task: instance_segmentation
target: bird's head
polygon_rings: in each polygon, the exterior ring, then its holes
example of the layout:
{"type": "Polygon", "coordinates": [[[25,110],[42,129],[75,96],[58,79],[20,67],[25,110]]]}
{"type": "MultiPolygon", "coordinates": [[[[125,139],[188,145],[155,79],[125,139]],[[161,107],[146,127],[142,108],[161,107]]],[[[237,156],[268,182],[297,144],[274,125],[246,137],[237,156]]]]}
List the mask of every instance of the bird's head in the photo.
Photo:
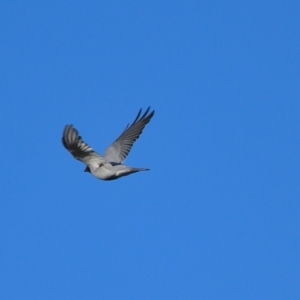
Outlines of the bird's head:
{"type": "Polygon", "coordinates": [[[87,166],[84,171],[84,172],[88,172],[91,173],[90,168],[87,166]]]}

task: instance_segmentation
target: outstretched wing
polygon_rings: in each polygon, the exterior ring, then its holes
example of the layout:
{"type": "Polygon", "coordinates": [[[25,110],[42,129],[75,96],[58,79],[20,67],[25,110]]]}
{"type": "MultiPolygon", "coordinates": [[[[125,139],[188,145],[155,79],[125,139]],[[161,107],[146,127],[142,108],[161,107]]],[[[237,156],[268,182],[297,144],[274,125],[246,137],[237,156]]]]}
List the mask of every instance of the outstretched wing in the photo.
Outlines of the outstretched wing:
{"type": "Polygon", "coordinates": [[[153,110],[149,115],[150,106],[144,114],[140,117],[142,110],[141,108],[137,116],[132,124],[127,126],[121,135],[117,139],[106,151],[103,157],[109,161],[109,162],[122,163],[125,159],[129,153],[135,141],[138,139],[145,127],[150,121],[154,114],[153,110]]]}
{"type": "Polygon", "coordinates": [[[64,146],[73,156],[73,157],[87,165],[93,165],[96,167],[100,166],[99,165],[104,159],[98,154],[88,145],[84,142],[78,132],[73,126],[74,125],[66,125],[63,133],[62,142],[64,146]]]}

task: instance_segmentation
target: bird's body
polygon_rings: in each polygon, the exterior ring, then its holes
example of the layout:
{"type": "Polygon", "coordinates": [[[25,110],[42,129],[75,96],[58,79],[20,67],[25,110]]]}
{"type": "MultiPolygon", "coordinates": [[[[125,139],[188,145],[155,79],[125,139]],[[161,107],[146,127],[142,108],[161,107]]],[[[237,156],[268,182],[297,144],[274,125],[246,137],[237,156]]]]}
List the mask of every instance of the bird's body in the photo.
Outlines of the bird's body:
{"type": "Polygon", "coordinates": [[[132,124],[127,126],[123,132],[115,142],[108,148],[102,157],[83,141],[77,130],[71,125],[66,125],[63,133],[62,142],[65,148],[77,159],[86,164],[85,172],[89,172],[99,179],[106,180],[112,180],[141,171],[150,170],[145,168],[133,168],[122,164],[129,153],[134,143],[139,137],[145,127],[150,121],[154,114],[154,110],[148,115],[149,110],[150,106],[140,118],[141,110],[139,112],[136,118],[132,124]]]}
{"type": "Polygon", "coordinates": [[[112,180],[135,173],[141,171],[146,171],[150,169],[142,168],[133,168],[122,164],[112,165],[112,164],[108,162],[98,168],[95,168],[89,169],[89,173],[90,172],[96,177],[103,180],[112,180]]]}

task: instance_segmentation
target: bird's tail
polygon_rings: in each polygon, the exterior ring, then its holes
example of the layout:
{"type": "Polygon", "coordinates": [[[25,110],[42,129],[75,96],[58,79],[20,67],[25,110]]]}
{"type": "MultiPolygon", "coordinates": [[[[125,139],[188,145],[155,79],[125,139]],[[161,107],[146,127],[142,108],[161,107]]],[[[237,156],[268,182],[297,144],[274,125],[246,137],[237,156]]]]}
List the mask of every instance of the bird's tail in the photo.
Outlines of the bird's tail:
{"type": "Polygon", "coordinates": [[[129,169],[133,172],[146,171],[151,170],[147,168],[131,168],[129,169]]]}

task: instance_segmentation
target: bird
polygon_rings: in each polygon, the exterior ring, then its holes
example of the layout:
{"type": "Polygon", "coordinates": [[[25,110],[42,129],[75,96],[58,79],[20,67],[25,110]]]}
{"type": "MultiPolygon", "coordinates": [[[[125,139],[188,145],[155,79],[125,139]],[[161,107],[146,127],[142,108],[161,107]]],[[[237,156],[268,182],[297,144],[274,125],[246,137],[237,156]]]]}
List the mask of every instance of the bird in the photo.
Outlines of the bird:
{"type": "Polygon", "coordinates": [[[115,180],[128,175],[142,171],[148,171],[148,168],[140,168],[130,167],[123,164],[131,149],[134,143],[139,137],[148,123],[154,115],[155,111],[149,112],[150,106],[141,116],[142,110],[141,108],[131,126],[129,123],[119,137],[108,147],[103,156],[100,155],[91,148],[88,144],[84,142],[77,129],[72,125],[66,125],[63,132],[62,141],[63,145],[71,154],[74,158],[82,162],[86,165],[85,172],[89,172],[97,178],[106,181],[115,180]]]}

